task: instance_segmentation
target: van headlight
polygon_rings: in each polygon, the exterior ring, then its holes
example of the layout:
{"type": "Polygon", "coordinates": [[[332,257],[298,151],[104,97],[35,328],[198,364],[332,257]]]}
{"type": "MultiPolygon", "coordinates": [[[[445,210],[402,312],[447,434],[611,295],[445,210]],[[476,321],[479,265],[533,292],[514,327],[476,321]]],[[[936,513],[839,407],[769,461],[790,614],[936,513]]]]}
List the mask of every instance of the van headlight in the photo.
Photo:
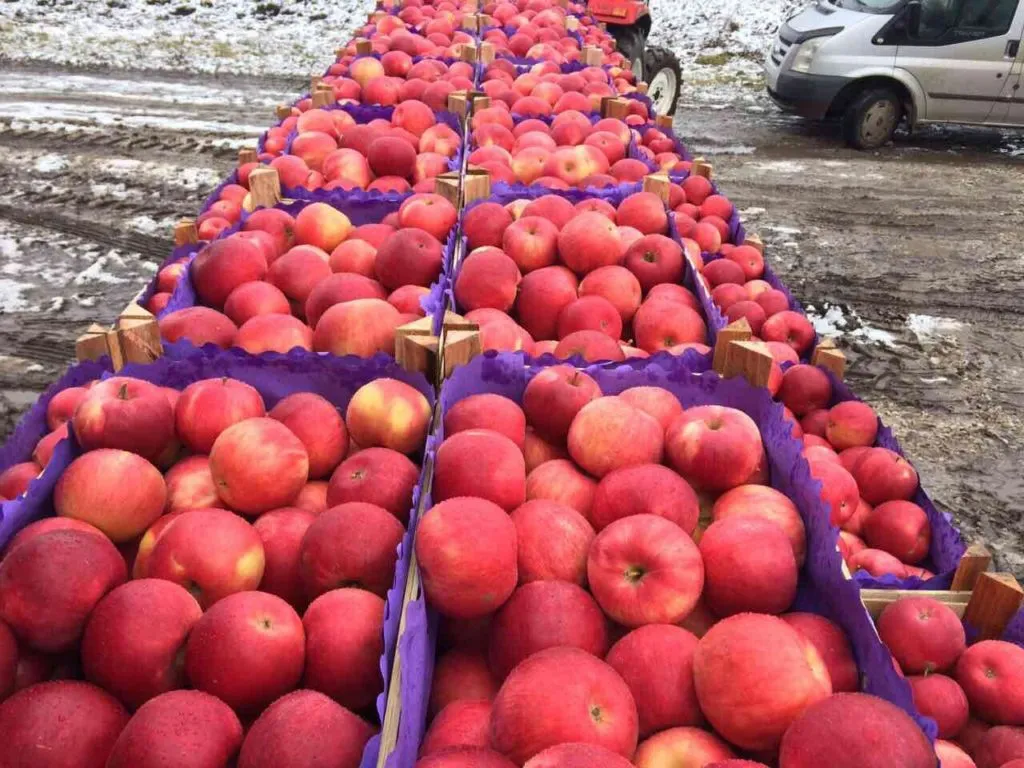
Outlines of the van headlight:
{"type": "Polygon", "coordinates": [[[793,60],[791,67],[793,71],[801,73],[809,73],[815,56],[818,51],[830,38],[825,36],[820,36],[804,41],[800,46],[793,60]]]}

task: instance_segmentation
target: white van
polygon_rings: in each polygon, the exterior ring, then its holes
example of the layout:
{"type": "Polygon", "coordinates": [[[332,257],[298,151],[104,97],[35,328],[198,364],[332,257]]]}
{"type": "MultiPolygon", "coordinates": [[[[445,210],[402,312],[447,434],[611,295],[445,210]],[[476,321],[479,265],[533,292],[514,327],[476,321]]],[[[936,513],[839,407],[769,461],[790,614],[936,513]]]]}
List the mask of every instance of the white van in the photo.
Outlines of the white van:
{"type": "Polygon", "coordinates": [[[875,148],[887,143],[904,117],[910,127],[924,123],[955,123],[1024,128],[1024,51],[1020,42],[1024,31],[1024,0],[819,0],[784,22],[765,62],[767,88],[771,98],[785,110],[815,118],[841,118],[844,137],[857,148],[875,148]]]}

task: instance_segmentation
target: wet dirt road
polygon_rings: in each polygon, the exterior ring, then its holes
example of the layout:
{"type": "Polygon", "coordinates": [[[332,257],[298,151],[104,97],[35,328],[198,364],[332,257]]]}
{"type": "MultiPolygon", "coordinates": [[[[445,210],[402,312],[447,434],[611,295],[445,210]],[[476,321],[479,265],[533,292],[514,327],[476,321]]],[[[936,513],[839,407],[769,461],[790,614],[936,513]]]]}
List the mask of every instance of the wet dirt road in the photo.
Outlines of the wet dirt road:
{"type": "Polygon", "coordinates": [[[1024,135],[977,129],[934,129],[899,138],[894,146],[869,154],[846,149],[833,126],[808,123],[781,115],[760,99],[725,105],[703,98],[682,105],[675,126],[694,151],[713,159],[717,181],[743,212],[747,230],[761,234],[773,267],[817,320],[818,331],[836,335],[850,359],[849,379],[856,393],[876,406],[920,471],[926,488],[940,507],[954,514],[966,537],[981,537],[994,549],[999,566],[1024,576],[1024,429],[1024,326],[1024,249],[1024,135]]]}
{"type": "MultiPolygon", "coordinates": [[[[997,552],[1001,564],[1024,576],[1024,485],[1018,469],[1024,459],[1022,422],[1024,351],[1021,238],[1024,221],[1024,137],[985,131],[931,131],[874,154],[845,150],[835,133],[780,116],[757,95],[724,101],[696,92],[685,94],[675,126],[690,146],[714,161],[717,180],[767,244],[773,265],[808,309],[813,308],[825,333],[837,333],[851,359],[850,378],[857,392],[877,406],[920,469],[926,486],[941,506],[955,513],[967,536],[982,535],[997,552]]],[[[173,222],[194,212],[209,190],[230,170],[238,147],[250,142],[272,119],[272,106],[300,91],[300,79],[87,71],[0,63],[0,173],[6,193],[0,203],[0,438],[9,432],[19,415],[72,358],[74,338],[92,321],[110,322],[169,252],[173,222]]]]}

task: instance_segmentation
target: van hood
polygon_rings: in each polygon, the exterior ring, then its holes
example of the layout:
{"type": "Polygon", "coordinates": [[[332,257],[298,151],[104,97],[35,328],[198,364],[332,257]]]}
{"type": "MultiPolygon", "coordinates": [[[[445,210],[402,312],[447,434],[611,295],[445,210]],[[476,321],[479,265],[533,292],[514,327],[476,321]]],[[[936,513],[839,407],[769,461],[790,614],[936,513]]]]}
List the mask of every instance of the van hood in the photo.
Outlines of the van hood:
{"type": "Polygon", "coordinates": [[[849,28],[871,18],[878,18],[878,14],[873,14],[840,8],[820,0],[817,4],[808,6],[785,22],[789,28],[798,33],[806,33],[828,28],[849,28]]]}

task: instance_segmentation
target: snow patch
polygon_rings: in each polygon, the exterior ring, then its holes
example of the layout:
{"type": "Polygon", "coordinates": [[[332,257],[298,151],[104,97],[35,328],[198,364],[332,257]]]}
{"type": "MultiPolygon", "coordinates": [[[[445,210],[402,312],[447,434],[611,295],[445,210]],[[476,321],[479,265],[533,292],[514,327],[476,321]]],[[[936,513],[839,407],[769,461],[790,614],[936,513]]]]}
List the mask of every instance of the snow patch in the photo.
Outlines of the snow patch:
{"type": "Polygon", "coordinates": [[[954,335],[964,328],[964,324],[956,319],[912,313],[907,317],[906,324],[908,329],[917,336],[919,340],[927,340],[932,337],[954,335]]]}
{"type": "Polygon", "coordinates": [[[68,167],[69,162],[65,155],[51,153],[40,156],[33,165],[35,170],[40,173],[55,173],[63,170],[68,167]]]}

